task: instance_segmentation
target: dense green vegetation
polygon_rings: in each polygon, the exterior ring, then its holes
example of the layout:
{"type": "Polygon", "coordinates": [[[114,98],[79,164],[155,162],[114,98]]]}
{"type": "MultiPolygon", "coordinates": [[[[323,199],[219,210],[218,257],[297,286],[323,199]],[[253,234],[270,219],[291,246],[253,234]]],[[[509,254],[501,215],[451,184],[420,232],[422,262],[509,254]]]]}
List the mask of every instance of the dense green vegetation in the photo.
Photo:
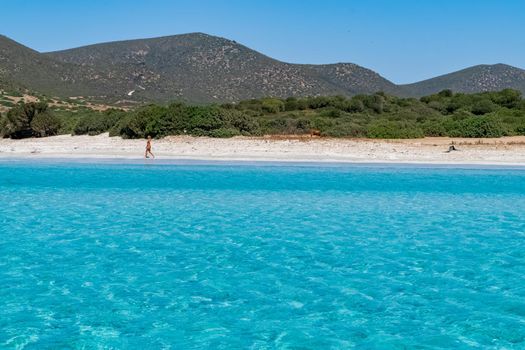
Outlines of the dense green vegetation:
{"type": "Polygon", "coordinates": [[[497,137],[509,135],[525,135],[525,100],[518,91],[508,89],[503,91],[472,94],[453,93],[449,90],[418,99],[393,97],[382,93],[359,95],[349,98],[339,96],[278,99],[268,98],[242,101],[236,104],[206,105],[199,106],[176,103],[168,105],[147,105],[131,111],[111,110],[99,112],[80,107],[76,112],[66,111],[52,111],[43,103],[18,104],[0,119],[0,133],[5,137],[17,138],[34,136],[38,137],[65,133],[94,135],[106,132],[113,136],[128,138],[161,137],[169,135],[187,134],[196,136],[229,137],[237,135],[308,134],[314,129],[323,136],[342,137],[399,138],[415,138],[428,136],[475,137],[497,137]]]}
{"type": "Polygon", "coordinates": [[[0,118],[0,134],[5,137],[17,138],[36,137],[40,137],[56,135],[59,131],[61,124],[60,120],[48,107],[46,103],[40,102],[38,103],[24,103],[18,104],[8,111],[6,115],[0,118]]]}

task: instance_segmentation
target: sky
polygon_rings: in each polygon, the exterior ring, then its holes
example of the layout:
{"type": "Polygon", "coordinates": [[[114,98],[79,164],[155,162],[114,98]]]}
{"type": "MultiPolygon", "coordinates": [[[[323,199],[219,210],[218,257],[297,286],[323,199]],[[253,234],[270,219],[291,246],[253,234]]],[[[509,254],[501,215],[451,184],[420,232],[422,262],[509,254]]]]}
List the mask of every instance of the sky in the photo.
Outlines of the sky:
{"type": "Polygon", "coordinates": [[[505,63],[525,69],[525,0],[282,0],[33,0],[8,0],[1,3],[0,33],[38,51],[52,51],[101,42],[171,35],[193,32],[202,32],[234,40],[271,57],[287,62],[321,64],[343,62],[355,63],[371,69],[396,83],[411,83],[478,64],[505,63]]]}

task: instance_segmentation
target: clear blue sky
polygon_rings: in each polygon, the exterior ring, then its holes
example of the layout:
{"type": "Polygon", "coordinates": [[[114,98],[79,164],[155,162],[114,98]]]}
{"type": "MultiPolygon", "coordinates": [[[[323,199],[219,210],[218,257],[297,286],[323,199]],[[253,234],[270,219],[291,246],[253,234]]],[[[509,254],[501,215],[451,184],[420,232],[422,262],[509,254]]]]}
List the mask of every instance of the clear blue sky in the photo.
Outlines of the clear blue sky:
{"type": "Polygon", "coordinates": [[[9,0],[1,3],[0,33],[39,51],[48,51],[75,47],[99,42],[177,34],[197,31],[230,38],[277,59],[297,63],[320,63],[353,62],[372,69],[397,83],[413,82],[480,63],[506,63],[525,69],[525,0],[276,0],[47,0],[9,0]]]}

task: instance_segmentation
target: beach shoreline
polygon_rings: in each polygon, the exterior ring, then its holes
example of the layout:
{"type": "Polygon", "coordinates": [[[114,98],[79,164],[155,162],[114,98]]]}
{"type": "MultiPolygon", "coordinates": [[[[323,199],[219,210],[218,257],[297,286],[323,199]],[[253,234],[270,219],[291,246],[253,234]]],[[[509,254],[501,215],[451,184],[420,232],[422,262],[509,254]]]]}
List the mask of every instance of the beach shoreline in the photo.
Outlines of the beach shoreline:
{"type": "MultiPolygon", "coordinates": [[[[156,161],[192,161],[247,162],[335,163],[392,164],[482,165],[525,166],[525,136],[518,136],[493,139],[433,138],[393,140],[332,138],[312,138],[308,136],[284,136],[217,138],[181,136],[172,136],[153,141],[153,151],[157,157],[156,161]],[[450,144],[456,145],[457,151],[447,152],[450,144]]],[[[104,134],[95,136],[79,136],[63,135],[44,138],[34,138],[18,140],[0,139],[0,160],[18,159],[31,160],[45,159],[98,160],[136,160],[144,158],[145,140],[129,140],[104,134]]]]}

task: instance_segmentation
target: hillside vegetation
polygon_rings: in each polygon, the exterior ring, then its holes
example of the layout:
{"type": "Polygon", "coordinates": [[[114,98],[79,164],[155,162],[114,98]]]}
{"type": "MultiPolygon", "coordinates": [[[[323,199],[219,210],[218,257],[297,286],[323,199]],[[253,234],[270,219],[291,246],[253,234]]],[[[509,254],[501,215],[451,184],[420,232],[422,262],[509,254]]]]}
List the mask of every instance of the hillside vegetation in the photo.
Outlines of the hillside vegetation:
{"type": "Polygon", "coordinates": [[[163,137],[170,135],[188,135],[217,137],[275,135],[297,135],[313,133],[320,136],[341,137],[398,138],[416,138],[428,136],[475,137],[497,137],[509,135],[525,135],[525,102],[519,91],[507,89],[500,92],[469,94],[454,93],[449,90],[420,98],[400,98],[382,93],[359,95],[349,98],[339,96],[278,99],[274,98],[252,99],[233,104],[190,105],[179,103],[164,105],[151,104],[129,111],[114,109],[96,111],[83,107],[73,110],[58,110],[50,107],[44,102],[19,103],[0,118],[0,135],[15,138],[48,136],[63,133],[94,135],[107,132],[112,136],[121,136],[125,138],[163,137]]]}
{"type": "Polygon", "coordinates": [[[215,103],[236,102],[247,99],[271,96],[282,98],[295,97],[340,95],[350,97],[361,94],[372,94],[380,90],[393,96],[416,97],[436,93],[444,89],[467,93],[494,91],[510,88],[525,92],[525,70],[501,64],[476,66],[439,77],[407,85],[397,85],[371,70],[352,63],[323,64],[319,65],[286,63],[267,56],[232,40],[200,33],[191,33],[165,37],[112,42],[92,45],[55,52],[41,53],[0,35],[0,89],[7,90],[17,89],[22,92],[30,91],[40,94],[64,99],[73,97],[92,102],[124,106],[132,106],[143,103],[164,103],[176,100],[188,103],[215,103]]]}
{"type": "Polygon", "coordinates": [[[448,74],[411,84],[400,86],[402,95],[411,96],[423,96],[435,93],[444,89],[449,89],[456,92],[471,93],[486,91],[498,91],[509,88],[525,93],[525,70],[503,64],[496,64],[494,65],[479,65],[448,74]]]}

